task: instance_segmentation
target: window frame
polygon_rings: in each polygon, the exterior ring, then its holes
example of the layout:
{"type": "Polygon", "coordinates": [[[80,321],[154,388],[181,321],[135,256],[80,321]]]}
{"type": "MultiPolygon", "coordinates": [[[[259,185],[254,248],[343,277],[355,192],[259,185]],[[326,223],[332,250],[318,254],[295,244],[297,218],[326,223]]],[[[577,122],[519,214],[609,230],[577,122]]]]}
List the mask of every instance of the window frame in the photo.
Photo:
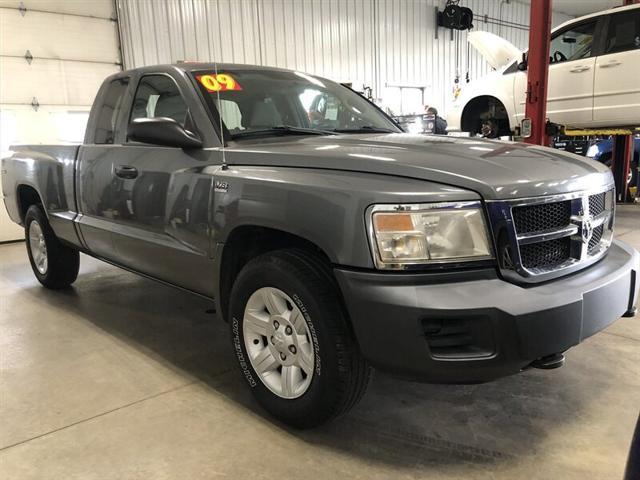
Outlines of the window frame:
{"type": "Polygon", "coordinates": [[[85,134],[85,144],[89,144],[102,146],[121,145],[122,123],[122,116],[127,110],[126,102],[130,102],[129,97],[133,78],[129,75],[119,75],[105,81],[102,86],[97,97],[101,99],[100,105],[94,104],[87,125],[87,130],[85,134]],[[122,95],[121,104],[116,116],[113,128],[113,142],[109,143],[101,142],[96,142],[99,119],[104,107],[104,99],[108,91],[112,84],[119,81],[126,81],[126,85],[122,95]],[[93,110],[95,107],[95,113],[93,110]]]}
{"type": "Polygon", "coordinates": [[[600,52],[600,56],[610,55],[614,55],[623,53],[631,51],[640,51],[640,48],[634,49],[626,49],[614,52],[606,52],[606,48],[609,35],[609,31],[611,27],[611,21],[613,16],[636,15],[639,19],[635,21],[640,21],[640,12],[640,8],[625,11],[621,11],[612,13],[607,15],[603,26],[602,35],[602,51],[600,52]]]}
{"type": "Polygon", "coordinates": [[[605,19],[608,15],[603,15],[594,17],[593,17],[568,25],[552,34],[549,45],[549,57],[552,59],[554,52],[551,51],[551,44],[556,38],[578,27],[589,24],[595,24],[592,46],[591,52],[589,56],[577,59],[558,62],[550,62],[549,66],[565,64],[571,62],[582,61],[599,56],[603,50],[604,46],[605,36],[603,35],[605,19]]]}
{"type": "MultiPolygon", "coordinates": [[[[156,73],[150,72],[146,72],[141,74],[135,83],[135,89],[132,90],[131,98],[126,119],[126,131],[125,143],[129,144],[132,143],[140,143],[129,141],[128,134],[128,127],[132,120],[134,105],[137,93],[140,87],[140,85],[146,77],[162,76],[167,77],[172,82],[179,94],[186,108],[186,115],[190,115],[191,111],[189,104],[183,90],[180,87],[174,77],[167,73],[163,72],[156,73]]],[[[148,117],[139,117],[142,118],[150,118],[148,117]]],[[[186,126],[180,125],[184,128],[186,126]]]]}
{"type": "MultiPolygon", "coordinates": [[[[229,131],[224,123],[221,119],[220,113],[215,104],[211,95],[205,94],[204,89],[195,78],[199,75],[212,73],[212,67],[208,68],[201,68],[191,69],[186,71],[188,80],[195,90],[197,98],[203,106],[207,116],[210,120],[214,130],[221,145],[225,147],[229,146],[229,142],[233,142],[232,135],[229,131]]],[[[344,84],[332,82],[360,97],[376,110],[394,126],[398,129],[400,133],[404,132],[401,126],[388,114],[383,109],[360,93],[356,91],[344,84]]],[[[268,67],[267,69],[279,70],[275,67],[268,67]]],[[[315,76],[323,80],[328,80],[323,77],[315,76]]],[[[236,70],[233,67],[229,70],[236,70]]],[[[265,67],[255,67],[259,69],[265,67]]],[[[220,64],[226,66],[226,64],[220,64]]]]}

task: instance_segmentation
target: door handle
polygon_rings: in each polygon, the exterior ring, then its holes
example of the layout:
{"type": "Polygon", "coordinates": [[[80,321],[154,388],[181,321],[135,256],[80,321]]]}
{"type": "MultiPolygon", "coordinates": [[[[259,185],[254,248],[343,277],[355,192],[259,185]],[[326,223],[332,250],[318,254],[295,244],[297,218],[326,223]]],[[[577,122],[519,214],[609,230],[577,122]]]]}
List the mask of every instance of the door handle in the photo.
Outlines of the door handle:
{"type": "Polygon", "coordinates": [[[570,72],[578,73],[586,71],[590,69],[590,67],[588,66],[578,66],[570,70],[570,72]]]}
{"type": "Polygon", "coordinates": [[[138,170],[134,167],[123,165],[115,167],[115,175],[121,178],[126,179],[135,179],[138,175],[138,170]]]}
{"type": "Polygon", "coordinates": [[[616,66],[621,64],[621,62],[616,60],[612,60],[606,63],[603,63],[598,66],[601,68],[607,68],[616,66]]]}

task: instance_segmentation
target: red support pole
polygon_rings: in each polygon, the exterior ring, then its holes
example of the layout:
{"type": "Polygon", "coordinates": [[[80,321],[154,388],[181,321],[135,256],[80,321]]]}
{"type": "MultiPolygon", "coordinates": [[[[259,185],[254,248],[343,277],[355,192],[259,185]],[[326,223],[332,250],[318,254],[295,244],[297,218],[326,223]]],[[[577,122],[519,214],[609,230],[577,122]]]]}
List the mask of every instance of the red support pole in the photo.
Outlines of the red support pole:
{"type": "Polygon", "coordinates": [[[633,202],[629,195],[627,180],[629,176],[631,165],[631,161],[634,154],[634,135],[617,135],[613,137],[612,162],[611,168],[614,176],[616,191],[616,201],[619,203],[625,203],[629,201],[633,202]]]}
{"type": "MultiPolygon", "coordinates": [[[[634,201],[629,195],[629,191],[627,181],[630,171],[631,163],[634,153],[634,136],[630,135],[620,136],[613,137],[612,162],[611,167],[614,177],[616,188],[616,201],[620,203],[632,202],[634,201]]],[[[623,5],[629,5],[640,2],[639,0],[623,0],[623,5]]]]}
{"type": "Polygon", "coordinates": [[[531,119],[532,127],[532,135],[524,140],[528,143],[549,146],[549,139],[546,133],[546,109],[551,24],[551,0],[531,0],[530,11],[530,31],[529,35],[528,70],[525,117],[531,119]]]}

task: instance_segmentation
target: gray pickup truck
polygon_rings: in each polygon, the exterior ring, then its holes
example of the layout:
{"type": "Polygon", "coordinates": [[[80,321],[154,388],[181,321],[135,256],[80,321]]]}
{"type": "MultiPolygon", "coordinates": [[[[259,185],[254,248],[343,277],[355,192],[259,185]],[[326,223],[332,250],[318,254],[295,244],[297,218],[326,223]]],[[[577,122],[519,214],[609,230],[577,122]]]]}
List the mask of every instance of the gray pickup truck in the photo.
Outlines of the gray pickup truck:
{"type": "Polygon", "coordinates": [[[9,217],[24,227],[29,258],[38,281],[52,289],[68,287],[78,277],[79,251],[140,274],[214,300],[220,317],[229,323],[231,342],[241,373],[260,404],[281,421],[299,427],[312,427],[351,409],[365,392],[372,367],[406,378],[443,383],[485,382],[532,367],[551,368],[562,365],[565,351],[625,315],[633,315],[638,294],[639,253],[613,237],[614,209],[613,177],[606,167],[575,155],[537,146],[478,139],[406,134],[377,107],[343,85],[297,71],[231,64],[181,64],[128,70],[107,78],[98,92],[82,146],[18,146],[2,163],[2,185],[9,217]]]}

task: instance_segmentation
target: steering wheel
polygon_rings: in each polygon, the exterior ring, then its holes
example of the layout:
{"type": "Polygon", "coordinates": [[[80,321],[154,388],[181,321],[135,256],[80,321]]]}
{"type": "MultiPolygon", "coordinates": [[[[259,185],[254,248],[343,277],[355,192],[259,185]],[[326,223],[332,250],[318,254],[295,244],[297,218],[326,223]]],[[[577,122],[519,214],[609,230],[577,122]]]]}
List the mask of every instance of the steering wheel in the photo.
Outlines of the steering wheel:
{"type": "Polygon", "coordinates": [[[555,51],[553,55],[553,63],[556,63],[566,61],[568,60],[566,56],[561,52],[559,51],[555,51]]]}

